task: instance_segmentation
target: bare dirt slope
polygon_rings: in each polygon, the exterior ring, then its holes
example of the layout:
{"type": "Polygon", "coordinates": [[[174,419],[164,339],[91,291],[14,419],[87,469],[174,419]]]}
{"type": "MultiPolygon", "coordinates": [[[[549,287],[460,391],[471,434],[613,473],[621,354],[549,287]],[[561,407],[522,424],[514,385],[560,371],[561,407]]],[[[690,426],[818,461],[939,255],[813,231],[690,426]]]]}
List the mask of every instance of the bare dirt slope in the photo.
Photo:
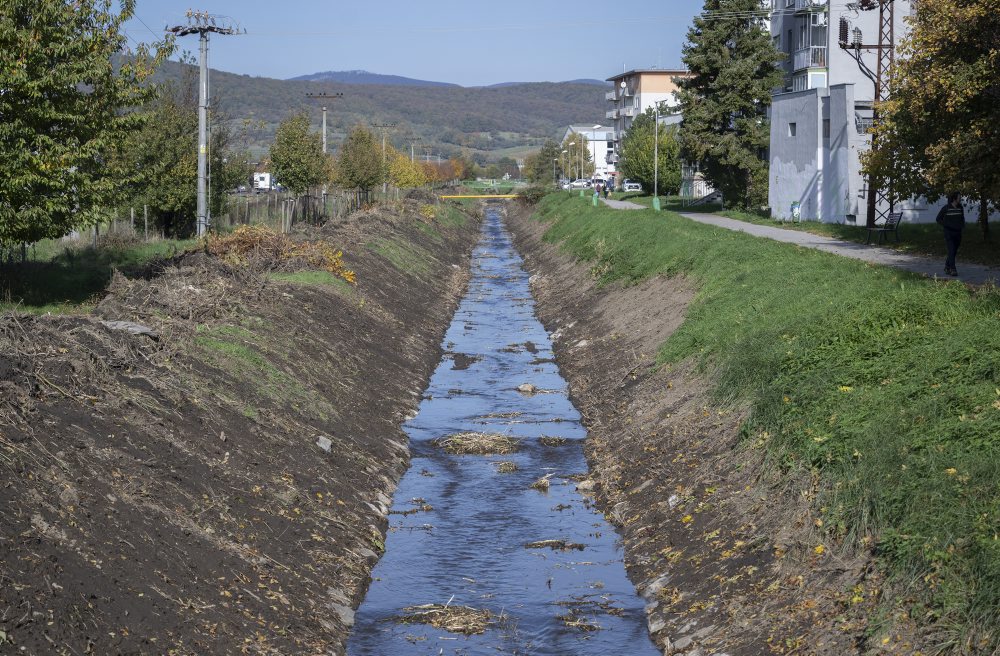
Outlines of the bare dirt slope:
{"type": "Polygon", "coordinates": [[[232,266],[200,253],[168,264],[147,280],[117,277],[94,317],[0,317],[0,653],[51,654],[338,654],[382,547],[390,496],[409,459],[401,422],[413,411],[440,355],[439,345],[466,282],[468,257],[479,234],[475,224],[439,207],[433,220],[424,202],[407,201],[392,209],[353,215],[341,224],[300,236],[343,248],[345,264],[357,274],[356,287],[331,279],[284,281],[274,277],[275,263],[251,259],[232,266]],[[154,337],[113,329],[101,320],[128,320],[152,328],[154,337]]]}
{"type": "MultiPolygon", "coordinates": [[[[810,502],[815,489],[811,480],[779,480],[774,467],[763,467],[763,443],[739,434],[745,411],[713,400],[709,388],[710,372],[699,372],[689,364],[656,367],[657,349],[683,320],[695,290],[683,279],[656,278],[632,287],[596,287],[594,271],[542,240],[546,225],[529,218],[530,207],[512,211],[508,221],[530,271],[541,320],[553,336],[557,359],[589,432],[587,452],[594,490],[601,507],[623,535],[628,573],[646,599],[650,632],[665,654],[708,655],[817,654],[845,656],[875,647],[865,643],[868,617],[882,587],[868,557],[835,557],[816,535],[810,502]]],[[[878,646],[877,653],[915,653],[901,640],[878,646]]]]}

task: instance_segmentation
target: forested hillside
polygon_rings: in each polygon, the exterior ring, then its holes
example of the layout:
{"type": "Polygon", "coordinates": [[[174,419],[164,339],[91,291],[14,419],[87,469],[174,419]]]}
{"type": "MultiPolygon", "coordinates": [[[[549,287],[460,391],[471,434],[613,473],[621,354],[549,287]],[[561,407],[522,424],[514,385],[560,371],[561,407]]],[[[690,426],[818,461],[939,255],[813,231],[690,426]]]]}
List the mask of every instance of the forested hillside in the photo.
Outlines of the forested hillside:
{"type": "MultiPolygon", "coordinates": [[[[412,143],[417,154],[440,154],[444,157],[465,152],[478,161],[539,146],[545,138],[558,137],[560,129],[571,123],[589,123],[603,120],[606,102],[601,88],[591,83],[530,83],[482,88],[341,84],[272,79],[212,71],[211,89],[216,115],[239,126],[248,119],[257,126],[251,133],[251,144],[258,155],[267,151],[278,123],[294,112],[308,107],[318,127],[320,120],[320,102],[307,98],[306,93],[343,93],[343,99],[328,100],[328,135],[331,150],[335,150],[349,128],[357,124],[397,124],[388,137],[401,150],[408,151],[412,143]]],[[[161,79],[181,79],[187,65],[169,61],[159,73],[161,79]]]]}

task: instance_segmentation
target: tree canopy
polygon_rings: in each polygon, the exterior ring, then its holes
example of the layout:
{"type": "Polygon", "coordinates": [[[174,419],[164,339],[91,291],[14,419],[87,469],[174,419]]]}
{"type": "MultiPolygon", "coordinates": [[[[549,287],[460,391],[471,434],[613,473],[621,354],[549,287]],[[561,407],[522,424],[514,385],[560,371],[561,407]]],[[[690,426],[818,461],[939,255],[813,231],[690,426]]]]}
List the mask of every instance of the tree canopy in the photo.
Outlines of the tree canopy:
{"type": "Polygon", "coordinates": [[[59,0],[23,0],[5,5],[0,15],[0,167],[5,172],[0,178],[0,245],[63,236],[73,229],[95,224],[113,208],[136,171],[114,165],[117,160],[111,156],[116,145],[141,129],[146,116],[129,110],[143,105],[157,93],[155,87],[144,83],[157,65],[168,55],[171,45],[167,40],[150,46],[140,45],[130,53],[122,25],[134,15],[134,0],[122,0],[120,13],[112,11],[112,0],[81,0],[70,3],[59,0]]]}
{"type": "Polygon", "coordinates": [[[350,187],[368,190],[382,183],[385,178],[385,174],[382,151],[373,134],[361,124],[352,129],[341,147],[336,166],[336,177],[339,183],[345,187],[350,187]]]}
{"type": "Polygon", "coordinates": [[[527,156],[524,165],[524,177],[535,183],[546,182],[554,182],[554,172],[558,167],[561,151],[559,144],[551,139],[547,139],[540,150],[527,156]]]}
{"type": "Polygon", "coordinates": [[[322,137],[317,133],[311,132],[308,114],[305,111],[292,115],[279,125],[269,154],[276,180],[295,194],[302,194],[310,188],[323,184],[331,178],[331,167],[329,157],[322,151],[322,137]]]}
{"type": "Polygon", "coordinates": [[[654,190],[654,177],[658,178],[658,193],[669,195],[678,193],[681,185],[681,169],[680,148],[677,127],[659,124],[657,128],[658,144],[654,138],[655,113],[653,108],[649,108],[641,115],[636,118],[623,138],[620,168],[625,177],[640,182],[644,188],[650,191],[654,190]],[[654,172],[654,154],[657,150],[658,167],[654,172]]]}
{"type": "Polygon", "coordinates": [[[979,220],[986,236],[988,228],[988,208],[1000,206],[1000,169],[995,165],[1000,146],[1000,63],[997,35],[1000,31],[1000,15],[995,2],[987,0],[921,0],[911,18],[912,31],[901,45],[891,80],[889,98],[879,106],[879,119],[874,127],[876,148],[863,155],[863,165],[868,173],[879,179],[892,179],[892,191],[896,198],[917,195],[939,196],[956,191],[979,200],[979,220]]]}
{"type": "Polygon", "coordinates": [[[782,83],[782,74],[776,65],[783,56],[774,46],[768,33],[762,25],[768,14],[758,0],[706,0],[702,14],[695,17],[681,57],[693,76],[680,81],[679,98],[684,119],[680,135],[682,156],[689,161],[698,162],[707,179],[722,192],[726,201],[747,208],[759,207],[767,202],[768,167],[765,157],[770,137],[766,113],[771,101],[771,90],[782,83]]]}

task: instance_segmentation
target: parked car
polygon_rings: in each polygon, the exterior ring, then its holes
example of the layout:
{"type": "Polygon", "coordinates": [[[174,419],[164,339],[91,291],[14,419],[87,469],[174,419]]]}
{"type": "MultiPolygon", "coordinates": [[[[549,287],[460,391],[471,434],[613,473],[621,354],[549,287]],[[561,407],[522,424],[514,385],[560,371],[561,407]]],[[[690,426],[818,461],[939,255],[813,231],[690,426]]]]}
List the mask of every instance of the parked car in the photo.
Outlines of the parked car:
{"type": "Polygon", "coordinates": [[[627,179],[623,181],[622,187],[622,191],[626,192],[635,191],[642,192],[642,186],[640,183],[627,179]]]}
{"type": "Polygon", "coordinates": [[[590,188],[592,185],[591,181],[587,179],[578,179],[570,182],[570,189],[577,189],[590,188]]]}

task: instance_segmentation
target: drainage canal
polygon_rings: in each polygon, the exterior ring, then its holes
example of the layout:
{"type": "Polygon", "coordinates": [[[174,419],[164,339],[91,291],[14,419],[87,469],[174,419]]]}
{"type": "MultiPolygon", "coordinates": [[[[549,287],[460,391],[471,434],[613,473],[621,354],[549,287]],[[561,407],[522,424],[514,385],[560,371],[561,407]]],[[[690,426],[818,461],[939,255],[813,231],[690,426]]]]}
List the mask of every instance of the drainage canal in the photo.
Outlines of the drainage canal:
{"type": "Polygon", "coordinates": [[[347,651],[353,656],[393,656],[413,654],[622,655],[658,655],[646,632],[643,604],[625,575],[620,544],[614,531],[575,486],[588,472],[581,444],[586,434],[556,367],[548,335],[534,315],[527,275],[495,208],[487,211],[482,239],[473,256],[472,280],[445,338],[446,355],[433,376],[418,413],[405,427],[411,440],[412,462],[395,495],[385,553],[373,572],[373,582],[358,613],[347,651]],[[453,451],[488,451],[486,455],[453,451]]]}

